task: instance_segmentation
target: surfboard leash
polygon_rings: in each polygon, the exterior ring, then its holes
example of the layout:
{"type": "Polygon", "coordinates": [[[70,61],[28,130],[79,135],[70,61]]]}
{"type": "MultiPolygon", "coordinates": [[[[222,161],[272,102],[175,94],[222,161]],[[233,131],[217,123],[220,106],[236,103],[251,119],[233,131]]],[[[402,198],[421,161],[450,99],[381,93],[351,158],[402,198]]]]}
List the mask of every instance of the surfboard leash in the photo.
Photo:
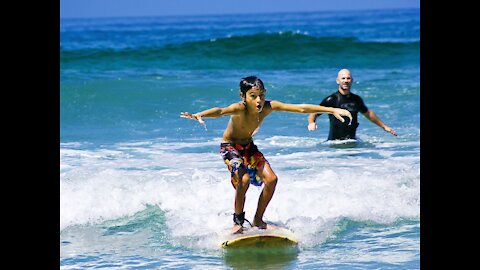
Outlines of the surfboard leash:
{"type": "Polygon", "coordinates": [[[233,219],[234,223],[240,225],[242,228],[243,226],[244,221],[247,221],[251,227],[253,227],[249,220],[248,221],[245,217],[245,212],[243,212],[239,214],[233,214],[233,219]]]}

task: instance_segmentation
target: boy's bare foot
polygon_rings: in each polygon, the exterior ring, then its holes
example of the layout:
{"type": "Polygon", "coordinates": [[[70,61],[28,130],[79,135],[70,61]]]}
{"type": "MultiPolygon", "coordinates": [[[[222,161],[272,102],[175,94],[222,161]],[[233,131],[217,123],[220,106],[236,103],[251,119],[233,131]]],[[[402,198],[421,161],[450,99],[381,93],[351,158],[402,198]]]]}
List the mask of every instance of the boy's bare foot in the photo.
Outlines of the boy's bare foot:
{"type": "Polygon", "coordinates": [[[265,223],[263,220],[254,220],[253,222],[253,226],[258,227],[260,229],[276,229],[277,227],[273,225],[265,223]]]}
{"type": "Polygon", "coordinates": [[[232,229],[232,234],[238,234],[243,232],[243,227],[241,225],[237,224],[235,224],[232,229]]]}

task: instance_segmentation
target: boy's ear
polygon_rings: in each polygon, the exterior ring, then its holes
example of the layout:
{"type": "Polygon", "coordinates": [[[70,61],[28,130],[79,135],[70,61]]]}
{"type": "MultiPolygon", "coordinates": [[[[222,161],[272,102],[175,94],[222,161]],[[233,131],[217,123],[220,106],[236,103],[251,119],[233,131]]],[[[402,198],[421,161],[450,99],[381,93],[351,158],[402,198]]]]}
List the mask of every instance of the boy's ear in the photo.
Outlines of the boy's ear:
{"type": "Polygon", "coordinates": [[[245,100],[245,97],[243,92],[240,92],[239,94],[242,99],[245,100]]]}

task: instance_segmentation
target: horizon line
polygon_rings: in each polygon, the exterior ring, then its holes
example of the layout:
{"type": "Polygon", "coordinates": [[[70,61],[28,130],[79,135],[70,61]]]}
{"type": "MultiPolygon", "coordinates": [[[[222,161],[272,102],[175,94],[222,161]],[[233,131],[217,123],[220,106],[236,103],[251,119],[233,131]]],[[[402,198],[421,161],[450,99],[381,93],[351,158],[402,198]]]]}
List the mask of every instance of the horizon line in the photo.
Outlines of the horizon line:
{"type": "Polygon", "coordinates": [[[343,11],[341,12],[368,11],[379,11],[398,10],[402,10],[415,9],[420,10],[420,7],[414,6],[410,7],[401,7],[379,8],[364,8],[342,9],[315,10],[311,10],[305,11],[306,10],[290,11],[269,11],[253,12],[237,13],[239,12],[231,13],[222,13],[200,14],[174,14],[152,15],[124,15],[102,16],[74,16],[60,17],[60,20],[71,19],[110,19],[133,18],[161,17],[192,17],[215,16],[221,16],[244,15],[274,14],[304,13],[334,12],[343,11]]]}

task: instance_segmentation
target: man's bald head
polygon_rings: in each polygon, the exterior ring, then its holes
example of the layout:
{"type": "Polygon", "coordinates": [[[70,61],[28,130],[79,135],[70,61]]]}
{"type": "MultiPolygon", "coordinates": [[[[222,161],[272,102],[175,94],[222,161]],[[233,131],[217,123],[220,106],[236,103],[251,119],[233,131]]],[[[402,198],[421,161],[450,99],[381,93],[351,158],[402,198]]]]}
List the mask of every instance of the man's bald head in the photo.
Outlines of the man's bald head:
{"type": "Polygon", "coordinates": [[[339,79],[343,77],[349,77],[353,79],[352,75],[351,74],[350,70],[346,69],[342,69],[338,72],[337,79],[339,79]]]}

